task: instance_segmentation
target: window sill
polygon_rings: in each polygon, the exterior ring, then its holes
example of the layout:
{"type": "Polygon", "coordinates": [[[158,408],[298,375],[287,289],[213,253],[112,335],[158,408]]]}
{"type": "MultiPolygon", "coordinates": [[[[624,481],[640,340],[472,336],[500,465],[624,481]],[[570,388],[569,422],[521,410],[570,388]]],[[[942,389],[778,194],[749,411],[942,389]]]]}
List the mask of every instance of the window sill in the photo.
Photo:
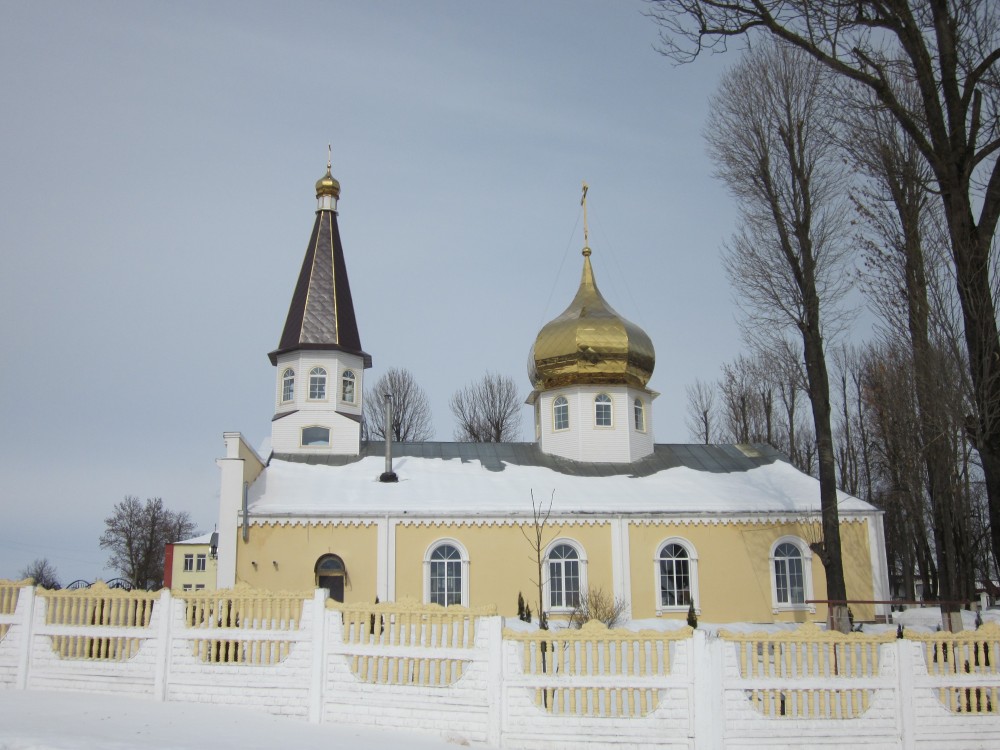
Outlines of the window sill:
{"type": "Polygon", "coordinates": [[[803,604],[794,604],[788,605],[784,604],[781,604],[773,606],[772,611],[773,614],[777,614],[791,612],[807,612],[813,614],[817,613],[815,605],[803,604]]]}
{"type": "MultiPolygon", "coordinates": [[[[689,605],[683,605],[681,606],[661,606],[656,609],[656,616],[662,616],[668,614],[687,614],[689,611],[689,605]]],[[[699,606],[695,606],[695,614],[700,615],[702,610],[699,606]]]]}

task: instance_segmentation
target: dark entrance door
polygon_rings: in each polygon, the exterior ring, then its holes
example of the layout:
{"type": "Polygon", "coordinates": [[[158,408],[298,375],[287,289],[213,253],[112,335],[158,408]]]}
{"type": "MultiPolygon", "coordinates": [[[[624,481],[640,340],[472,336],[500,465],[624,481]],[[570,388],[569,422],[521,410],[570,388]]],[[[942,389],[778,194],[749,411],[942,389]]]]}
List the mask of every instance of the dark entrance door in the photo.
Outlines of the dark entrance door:
{"type": "Polygon", "coordinates": [[[343,603],[344,599],[344,577],[342,573],[339,575],[319,575],[319,588],[323,588],[327,589],[329,593],[329,597],[335,601],[343,603]]]}
{"type": "Polygon", "coordinates": [[[346,574],[346,568],[342,560],[339,556],[331,554],[322,556],[317,562],[315,570],[317,578],[317,586],[328,590],[330,599],[343,603],[346,574]]]}

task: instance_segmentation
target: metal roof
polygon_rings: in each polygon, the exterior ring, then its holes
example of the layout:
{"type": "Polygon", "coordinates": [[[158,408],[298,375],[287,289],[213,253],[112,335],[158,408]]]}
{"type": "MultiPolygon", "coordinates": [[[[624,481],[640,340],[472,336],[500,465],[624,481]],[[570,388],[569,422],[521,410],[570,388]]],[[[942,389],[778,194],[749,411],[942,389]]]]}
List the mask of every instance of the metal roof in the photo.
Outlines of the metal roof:
{"type": "Polygon", "coordinates": [[[300,349],[329,349],[340,350],[362,356],[365,368],[371,367],[371,357],[362,350],[335,210],[318,210],[313,229],[294,292],[278,348],[268,355],[274,365],[279,354],[300,349]]]}
{"type": "MultiPolygon", "coordinates": [[[[624,475],[637,477],[648,476],[667,469],[683,466],[694,470],[715,473],[728,473],[744,471],[787,459],[783,454],[767,444],[740,445],[656,444],[651,455],[630,463],[581,462],[543,453],[537,443],[399,442],[392,445],[393,457],[459,459],[464,462],[479,461],[483,467],[492,471],[503,471],[506,465],[545,467],[563,474],[578,476],[607,476],[624,475]]],[[[274,458],[291,462],[321,465],[344,466],[368,457],[384,456],[385,446],[383,441],[362,442],[358,456],[327,455],[273,454],[274,458]]]]}

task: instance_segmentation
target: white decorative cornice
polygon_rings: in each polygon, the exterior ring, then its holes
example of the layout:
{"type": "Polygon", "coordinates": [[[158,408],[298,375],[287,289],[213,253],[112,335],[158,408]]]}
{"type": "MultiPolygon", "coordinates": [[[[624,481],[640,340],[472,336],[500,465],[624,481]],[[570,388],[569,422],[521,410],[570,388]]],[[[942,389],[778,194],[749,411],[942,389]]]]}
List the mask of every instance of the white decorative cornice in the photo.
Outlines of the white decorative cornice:
{"type": "MultiPolygon", "coordinates": [[[[371,527],[384,520],[407,527],[491,527],[532,525],[534,520],[530,513],[516,515],[492,516],[485,515],[435,514],[383,513],[378,515],[330,516],[285,515],[281,516],[250,516],[250,526],[357,527],[371,527]]],[[[759,526],[800,523],[816,525],[821,523],[821,515],[813,513],[780,513],[685,515],[639,513],[573,514],[561,515],[554,512],[548,518],[548,526],[607,526],[617,520],[636,526],[725,526],[732,525],[759,526]]],[[[862,523],[868,520],[868,514],[843,514],[840,519],[841,524],[862,523]]]]}

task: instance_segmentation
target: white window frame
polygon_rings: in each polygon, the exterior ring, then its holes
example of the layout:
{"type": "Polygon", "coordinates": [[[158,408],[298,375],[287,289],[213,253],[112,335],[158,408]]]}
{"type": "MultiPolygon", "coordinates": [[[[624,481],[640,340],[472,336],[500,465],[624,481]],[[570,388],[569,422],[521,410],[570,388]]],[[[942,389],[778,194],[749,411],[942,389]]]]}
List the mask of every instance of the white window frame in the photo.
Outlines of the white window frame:
{"type": "Polygon", "coordinates": [[[559,546],[564,544],[573,548],[576,552],[579,565],[579,594],[582,598],[588,591],[588,561],[585,550],[582,544],[573,538],[561,537],[554,540],[546,547],[543,562],[543,600],[546,606],[546,612],[558,614],[564,614],[571,613],[575,607],[571,606],[551,606],[550,568],[549,566],[551,553],[559,546]]]}
{"type": "Polygon", "coordinates": [[[295,381],[295,370],[290,367],[283,369],[280,384],[280,403],[289,403],[294,401],[295,381]]]}
{"type": "Polygon", "coordinates": [[[570,429],[569,399],[564,395],[560,395],[555,398],[552,403],[552,426],[553,432],[563,432],[570,429]],[[565,406],[566,420],[566,424],[563,428],[558,426],[557,411],[561,406],[565,406]]]}
{"type": "Polygon", "coordinates": [[[610,394],[602,392],[594,396],[594,427],[602,429],[613,429],[614,425],[614,416],[613,399],[610,394]],[[608,424],[600,424],[598,407],[606,405],[607,411],[608,424]],[[602,398],[607,400],[601,400],[602,398]]]}
{"type": "Polygon", "coordinates": [[[328,392],[327,387],[328,374],[325,368],[317,365],[310,369],[309,376],[307,397],[309,401],[317,402],[326,401],[328,392]],[[317,381],[317,385],[321,387],[322,391],[322,396],[314,396],[314,380],[317,381]]]}
{"type": "Polygon", "coordinates": [[[431,604],[431,556],[439,548],[446,545],[454,547],[460,555],[461,573],[461,592],[459,606],[469,607],[469,595],[470,585],[469,580],[470,560],[468,552],[463,544],[453,538],[439,538],[429,545],[425,552],[423,560],[423,600],[425,604],[431,604]]]}
{"type": "Polygon", "coordinates": [[[340,398],[341,402],[348,404],[353,404],[357,403],[357,377],[353,371],[349,369],[345,369],[341,376],[341,381],[340,398]],[[349,382],[351,386],[351,399],[346,398],[346,388],[349,382]]]}
{"type": "Polygon", "coordinates": [[[644,402],[640,397],[633,400],[633,424],[636,431],[644,433],[646,432],[646,411],[644,402]],[[641,419],[641,427],[639,423],[641,419]]]}
{"type": "Polygon", "coordinates": [[[301,427],[299,436],[300,442],[300,447],[305,448],[329,448],[332,443],[332,429],[325,425],[305,425],[301,427]],[[304,442],[304,434],[305,430],[314,428],[325,429],[328,434],[326,443],[308,444],[304,442]]]}
{"type": "Polygon", "coordinates": [[[770,548],[769,559],[769,575],[773,607],[772,613],[800,611],[816,612],[815,604],[805,603],[814,598],[812,574],[812,552],[808,544],[800,537],[789,535],[781,537],[773,542],[770,548]],[[778,602],[775,561],[775,553],[778,547],[787,543],[797,548],[801,556],[803,571],[803,603],[778,602]]]}
{"type": "Polygon", "coordinates": [[[196,572],[207,572],[207,553],[200,553],[196,555],[196,572]]]}
{"type": "Polygon", "coordinates": [[[661,590],[661,576],[660,563],[663,552],[668,545],[674,544],[683,548],[688,556],[689,578],[689,587],[691,600],[694,604],[696,615],[701,613],[700,599],[697,550],[691,542],[681,537],[671,537],[664,540],[657,546],[653,561],[654,581],[654,594],[656,601],[656,611],[657,615],[676,612],[687,612],[690,605],[662,605],[661,590]]]}
{"type": "Polygon", "coordinates": [[[194,569],[194,553],[188,553],[184,554],[183,565],[183,572],[192,572],[194,569]]]}

